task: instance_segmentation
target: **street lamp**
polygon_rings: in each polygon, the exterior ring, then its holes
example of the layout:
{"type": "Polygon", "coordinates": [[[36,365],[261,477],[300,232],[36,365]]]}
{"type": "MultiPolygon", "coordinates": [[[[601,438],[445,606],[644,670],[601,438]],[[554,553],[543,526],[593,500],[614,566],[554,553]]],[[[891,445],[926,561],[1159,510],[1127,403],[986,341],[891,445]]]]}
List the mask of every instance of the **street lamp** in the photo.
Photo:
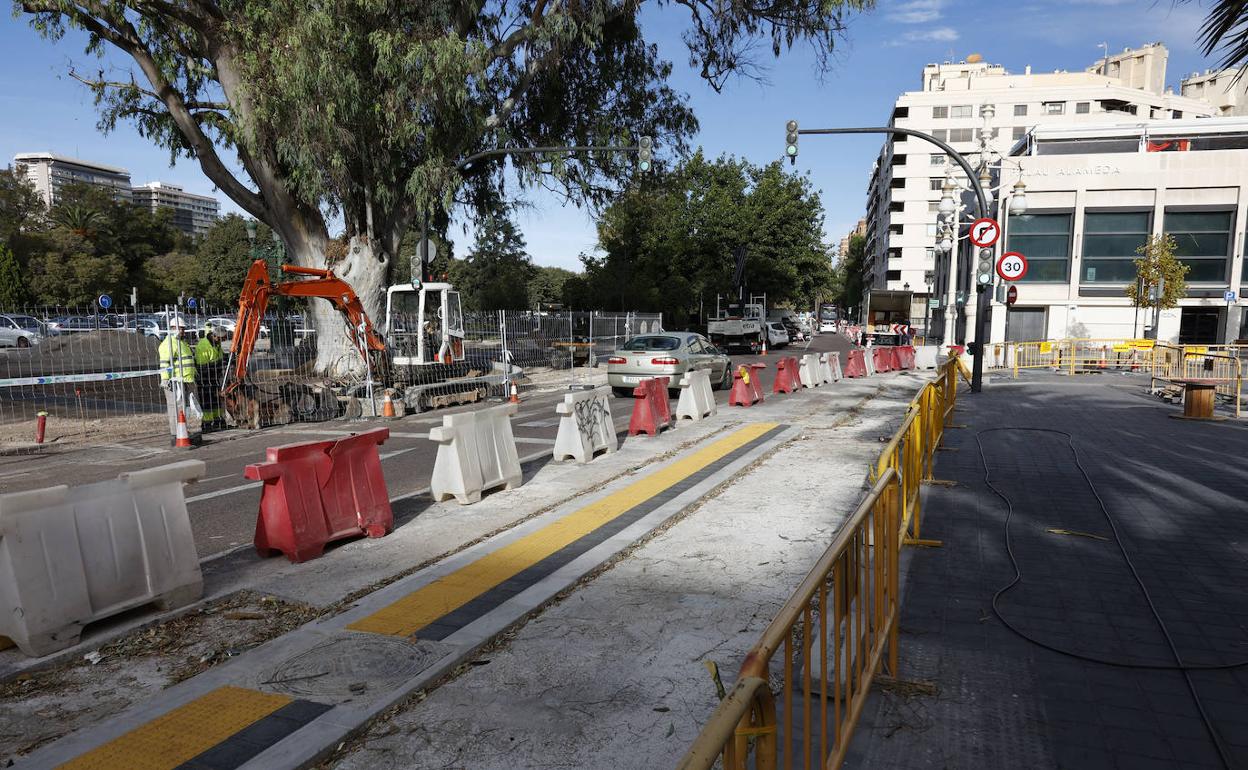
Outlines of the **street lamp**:
{"type": "Polygon", "coordinates": [[[1027,202],[1025,194],[1025,185],[1020,179],[1013,187],[1013,192],[1010,200],[1009,211],[1010,215],[1022,215],[1026,213],[1027,209],[1027,202]]]}
{"type": "Polygon", "coordinates": [[[929,342],[931,335],[929,326],[930,318],[930,311],[935,275],[935,270],[927,270],[924,274],[924,279],[927,290],[927,294],[925,298],[924,335],[924,345],[929,342]]]}

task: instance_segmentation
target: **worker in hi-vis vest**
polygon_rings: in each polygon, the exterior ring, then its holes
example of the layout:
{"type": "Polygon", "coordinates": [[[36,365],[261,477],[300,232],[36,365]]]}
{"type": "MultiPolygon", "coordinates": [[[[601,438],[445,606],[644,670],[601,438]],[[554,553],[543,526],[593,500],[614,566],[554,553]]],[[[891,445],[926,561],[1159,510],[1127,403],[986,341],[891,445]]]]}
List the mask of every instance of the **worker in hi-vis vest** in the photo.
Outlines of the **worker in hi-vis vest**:
{"type": "Polygon", "coordinates": [[[204,336],[200,338],[194,349],[197,379],[197,386],[203,408],[203,432],[207,433],[224,429],[226,425],[221,392],[225,371],[225,358],[220,341],[225,337],[225,331],[215,324],[209,323],[204,326],[204,336]]]}
{"type": "Polygon", "coordinates": [[[198,402],[196,390],[196,369],[194,352],[191,347],[183,338],[186,328],[184,320],[174,315],[169,322],[169,331],[158,347],[161,386],[165,392],[172,444],[176,444],[178,411],[185,413],[188,433],[193,436],[200,431],[191,428],[193,423],[198,423],[202,413],[198,402]]]}

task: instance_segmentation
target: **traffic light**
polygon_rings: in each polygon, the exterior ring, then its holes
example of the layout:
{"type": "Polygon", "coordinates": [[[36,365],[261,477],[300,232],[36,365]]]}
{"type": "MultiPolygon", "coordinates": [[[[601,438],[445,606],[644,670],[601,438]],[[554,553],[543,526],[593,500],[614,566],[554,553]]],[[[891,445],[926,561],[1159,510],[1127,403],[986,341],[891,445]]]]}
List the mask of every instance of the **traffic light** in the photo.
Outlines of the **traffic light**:
{"type": "Polygon", "coordinates": [[[994,253],[992,249],[988,248],[979,249],[976,273],[976,281],[977,285],[982,292],[992,285],[993,280],[994,268],[993,261],[994,253]]]}
{"type": "Polygon", "coordinates": [[[791,164],[795,164],[797,153],[798,155],[798,122],[795,120],[788,120],[786,126],[786,156],[790,159],[791,164]]]}
{"type": "Polygon", "coordinates": [[[641,171],[645,172],[651,170],[652,166],[652,159],[653,139],[649,136],[641,136],[639,142],[639,153],[638,166],[641,171]]]}

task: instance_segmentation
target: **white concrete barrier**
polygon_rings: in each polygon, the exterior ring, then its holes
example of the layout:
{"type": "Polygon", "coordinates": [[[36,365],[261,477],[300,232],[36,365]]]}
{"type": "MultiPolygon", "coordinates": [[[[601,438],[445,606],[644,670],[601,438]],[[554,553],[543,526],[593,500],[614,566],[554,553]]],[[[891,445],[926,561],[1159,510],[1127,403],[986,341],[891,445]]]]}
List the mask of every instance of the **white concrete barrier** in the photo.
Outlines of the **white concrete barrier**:
{"type": "Polygon", "coordinates": [[[938,346],[932,345],[926,345],[922,346],[915,346],[915,369],[935,369],[937,365],[938,346]]]}
{"type": "Polygon", "coordinates": [[[609,387],[601,387],[596,389],[566,394],[563,401],[556,405],[556,412],[561,416],[553,453],[554,461],[562,461],[570,458],[581,464],[591,461],[598,451],[615,452],[618,446],[617,436],[610,409],[611,391],[609,387]]]}
{"type": "Polygon", "coordinates": [[[877,373],[874,366],[874,347],[872,346],[865,347],[863,356],[864,360],[864,364],[867,376],[872,376],[877,373]]]}
{"type": "Polygon", "coordinates": [[[42,656],[77,644],[84,625],[154,601],[162,609],[171,609],[194,602],[202,596],[202,578],[182,486],[205,475],[205,463],[196,459],[120,474],[119,478],[75,487],[65,485],[0,495],[0,634],[9,638],[28,656],[42,656]]]}
{"type": "Polygon", "coordinates": [[[696,421],[712,416],[718,413],[710,381],[709,372],[705,370],[687,372],[680,381],[680,393],[675,414],[675,420],[686,419],[696,421]]]}
{"type": "Polygon", "coordinates": [[[802,386],[806,388],[811,388],[821,386],[825,381],[823,374],[822,365],[819,355],[814,353],[807,353],[800,359],[799,368],[799,376],[802,386]]]}
{"type": "Polygon", "coordinates": [[[839,353],[823,353],[820,358],[823,369],[824,382],[837,382],[843,377],[839,353]]]}
{"type": "Polygon", "coordinates": [[[429,438],[439,444],[431,481],[431,495],[438,502],[454,497],[461,505],[479,501],[483,492],[501,486],[505,489],[512,489],[520,485],[522,477],[511,421],[518,407],[515,403],[443,416],[443,425],[430,430],[429,438]]]}

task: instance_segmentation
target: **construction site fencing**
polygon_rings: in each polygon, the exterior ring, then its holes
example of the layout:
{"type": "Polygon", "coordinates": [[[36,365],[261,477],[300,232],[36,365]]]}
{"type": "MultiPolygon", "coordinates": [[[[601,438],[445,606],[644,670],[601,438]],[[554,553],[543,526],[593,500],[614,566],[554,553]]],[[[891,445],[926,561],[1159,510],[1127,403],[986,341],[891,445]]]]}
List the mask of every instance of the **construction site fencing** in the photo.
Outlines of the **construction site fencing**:
{"type": "MultiPolygon", "coordinates": [[[[33,442],[40,413],[47,415],[47,442],[98,445],[167,432],[165,399],[159,376],[157,347],[168,332],[170,319],[178,316],[188,327],[188,342],[193,346],[209,321],[226,332],[222,346],[228,363],[238,307],[204,307],[148,306],[112,314],[97,307],[40,307],[0,312],[0,443],[33,442]]],[[[411,390],[409,408],[439,406],[439,394],[462,399],[467,390],[480,397],[507,395],[513,382],[519,392],[595,383],[596,366],[632,335],[662,330],[662,315],[627,312],[464,311],[462,359],[453,366],[416,366],[399,373],[411,390]]],[[[265,411],[251,427],[282,422],[368,416],[373,399],[361,398],[365,405],[351,412],[352,397],[382,396],[382,373],[369,370],[353,378],[331,382],[308,375],[317,352],[317,339],[306,312],[293,308],[280,313],[273,302],[264,321],[241,388],[261,401],[284,402],[289,407],[265,411]]],[[[361,361],[353,347],[347,346],[345,357],[361,361]]]]}
{"type": "Polygon", "coordinates": [[[872,487],[747,655],[735,684],[717,708],[679,764],[681,770],[707,770],[721,760],[724,770],[804,767],[837,768],[842,763],[874,679],[881,665],[895,677],[898,663],[899,563],[901,545],[918,542],[921,482],[931,478],[933,458],[956,404],[958,365],[952,358],[912,401],[901,426],[872,469],[872,487]]]}
{"type": "Polygon", "coordinates": [[[1183,380],[1198,380],[1215,381],[1215,394],[1233,407],[1236,418],[1241,415],[1242,402],[1243,364],[1238,348],[1243,346],[1182,346],[1158,343],[1153,350],[1150,365],[1150,390],[1156,388],[1159,382],[1176,387],[1182,387],[1183,380]],[[1210,348],[1224,352],[1210,352],[1210,348]]]}

